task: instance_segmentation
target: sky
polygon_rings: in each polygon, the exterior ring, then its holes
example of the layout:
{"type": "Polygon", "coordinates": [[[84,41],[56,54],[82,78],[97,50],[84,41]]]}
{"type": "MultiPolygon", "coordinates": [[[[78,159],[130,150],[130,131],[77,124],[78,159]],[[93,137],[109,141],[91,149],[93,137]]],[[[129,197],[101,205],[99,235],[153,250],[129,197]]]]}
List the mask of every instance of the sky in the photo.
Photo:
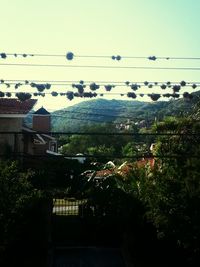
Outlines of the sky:
{"type": "MultiPolygon", "coordinates": [[[[23,63],[27,64],[86,65],[119,66],[174,67],[200,67],[200,60],[162,60],[150,61],[146,59],[133,59],[123,58],[123,56],[141,56],[146,57],[150,56],[163,57],[200,57],[199,45],[200,41],[199,27],[200,23],[200,0],[194,0],[100,0],[70,0],[36,0],[32,1],[22,0],[0,0],[1,6],[0,23],[1,27],[0,42],[0,53],[52,54],[63,55],[62,57],[19,57],[9,56],[5,59],[0,60],[0,79],[6,80],[79,81],[106,81],[121,82],[130,81],[135,82],[142,81],[176,81],[199,82],[199,71],[183,70],[121,69],[114,68],[52,67],[20,66],[13,66],[9,63],[19,64],[23,63]],[[107,55],[109,58],[80,58],[75,55],[107,55]],[[75,56],[72,61],[68,61],[65,56],[70,50],[75,56]],[[122,60],[118,61],[110,59],[112,55],[122,55],[122,60]],[[1,65],[2,62],[10,65],[1,65]]],[[[53,97],[49,95],[44,97],[39,97],[37,107],[43,106],[50,110],[55,110],[72,105],[84,100],[78,98],[70,101],[64,96],[53,97]]],[[[121,97],[119,93],[127,93],[127,87],[117,87],[112,90],[112,95],[104,94],[103,98],[114,99],[126,99],[126,97],[121,97]]],[[[4,85],[0,85],[0,91],[20,91],[32,92],[30,86],[23,86],[16,90],[12,87],[7,89],[4,85]]],[[[51,91],[64,92],[72,89],[70,85],[52,86],[51,91]]],[[[158,89],[142,88],[139,92],[151,93],[158,89]]],[[[103,88],[98,92],[105,93],[103,88]]]]}

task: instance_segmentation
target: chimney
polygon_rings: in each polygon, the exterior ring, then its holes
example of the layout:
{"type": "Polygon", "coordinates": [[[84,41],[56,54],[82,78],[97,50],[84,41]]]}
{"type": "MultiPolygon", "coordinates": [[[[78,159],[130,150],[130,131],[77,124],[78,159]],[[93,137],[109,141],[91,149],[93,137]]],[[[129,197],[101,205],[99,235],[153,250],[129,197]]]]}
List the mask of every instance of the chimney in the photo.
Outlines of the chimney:
{"type": "Polygon", "coordinates": [[[36,111],[33,115],[33,119],[32,126],[33,130],[41,132],[50,132],[51,130],[51,116],[49,112],[45,109],[42,107],[36,111]]]}

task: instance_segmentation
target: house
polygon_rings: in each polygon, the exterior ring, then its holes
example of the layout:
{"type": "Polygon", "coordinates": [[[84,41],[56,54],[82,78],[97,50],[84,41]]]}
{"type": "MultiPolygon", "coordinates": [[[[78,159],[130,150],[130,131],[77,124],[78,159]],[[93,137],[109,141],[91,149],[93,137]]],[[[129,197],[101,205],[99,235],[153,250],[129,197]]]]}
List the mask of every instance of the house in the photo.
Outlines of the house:
{"type": "Polygon", "coordinates": [[[30,99],[22,102],[17,99],[11,98],[0,98],[0,154],[2,154],[8,151],[12,153],[23,153],[23,136],[20,134],[16,134],[16,132],[21,132],[22,130],[23,120],[34,106],[36,104],[37,100],[33,99],[30,99]],[[7,133],[10,132],[15,132],[15,134],[13,133],[7,133]]]}
{"type": "Polygon", "coordinates": [[[87,177],[89,182],[91,179],[97,183],[99,183],[100,182],[116,175],[119,177],[119,176],[123,179],[125,179],[129,173],[133,170],[134,166],[135,165],[125,162],[121,165],[118,168],[113,162],[109,161],[104,165],[103,169],[95,171],[96,170],[91,170],[85,171],[82,175],[87,177]]]}
{"type": "Polygon", "coordinates": [[[131,120],[129,119],[128,118],[126,122],[119,122],[115,124],[116,129],[123,130],[130,130],[133,123],[134,122],[129,121],[131,120]]]}
{"type": "Polygon", "coordinates": [[[32,128],[29,128],[25,126],[22,129],[24,133],[24,152],[25,154],[34,155],[46,155],[44,154],[58,155],[57,151],[58,151],[56,138],[50,135],[49,132],[51,132],[51,114],[44,108],[42,107],[32,114],[32,128]]]}
{"type": "Polygon", "coordinates": [[[32,114],[33,118],[31,128],[23,124],[23,120],[33,108],[37,101],[34,99],[30,99],[22,102],[17,99],[7,98],[1,98],[0,101],[0,154],[5,154],[7,150],[10,154],[31,155],[39,155],[52,154],[57,153],[57,140],[48,133],[51,131],[51,116],[49,112],[45,109],[43,107],[38,110],[32,114]]]}

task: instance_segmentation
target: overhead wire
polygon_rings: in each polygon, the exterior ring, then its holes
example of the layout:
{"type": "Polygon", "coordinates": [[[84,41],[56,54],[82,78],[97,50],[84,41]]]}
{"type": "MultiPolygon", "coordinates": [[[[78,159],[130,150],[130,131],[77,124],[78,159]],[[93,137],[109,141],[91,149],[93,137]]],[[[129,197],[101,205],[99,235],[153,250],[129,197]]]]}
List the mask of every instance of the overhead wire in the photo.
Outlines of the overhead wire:
{"type": "Polygon", "coordinates": [[[107,69],[144,69],[149,70],[147,69],[156,70],[175,70],[194,71],[200,71],[200,67],[155,67],[149,66],[151,67],[143,66],[115,66],[97,65],[77,65],[59,64],[41,64],[23,63],[0,63],[0,66],[9,66],[28,67],[44,67],[71,68],[88,68],[107,69]]]}
{"type": "MultiPolygon", "coordinates": [[[[199,67],[155,67],[149,66],[151,67],[143,66],[117,66],[95,65],[85,65],[53,64],[44,64],[10,63],[0,63],[0,66],[5,66],[38,67],[54,67],[77,68],[104,68],[109,69],[107,68],[116,69],[141,69],[164,70],[184,70],[199,71],[200,69],[199,67]]],[[[155,96],[155,95],[152,97],[148,94],[137,94],[129,92],[127,95],[130,98],[136,98],[137,95],[140,95],[142,97],[146,95],[150,96],[154,102],[155,101],[159,100],[158,99],[161,95],[164,96],[169,97],[174,96],[169,94],[168,95],[170,96],[166,96],[167,94],[159,94],[160,96],[155,96]],[[157,97],[157,100],[153,100],[156,99],[157,97]]],[[[53,96],[57,96],[58,94],[57,92],[47,93],[41,93],[43,92],[45,88],[43,89],[38,90],[38,95],[33,93],[36,96],[42,95],[43,96],[50,94],[53,96]]],[[[131,86],[128,84],[126,84],[114,82],[113,85],[109,85],[111,88],[106,89],[106,91],[110,91],[112,87],[119,86],[131,86]]],[[[124,96],[124,93],[109,93],[103,92],[99,94],[100,96],[109,95],[119,95],[124,96]]],[[[93,93],[97,95],[88,96],[84,95],[78,90],[79,94],[74,97],[93,97],[99,95],[95,93],[93,93]]],[[[53,86],[59,86],[70,85],[70,83],[58,83],[54,82],[53,86]]],[[[155,56],[152,57],[147,58],[151,60],[155,60],[157,59],[155,56]]],[[[24,85],[28,85],[30,81],[24,80],[24,85]]],[[[0,55],[2,58],[5,58],[6,53],[3,53],[3,57],[1,53],[0,55]]],[[[36,55],[49,56],[51,55],[43,54],[35,54],[36,55]]],[[[193,90],[197,87],[197,84],[193,84],[193,90]]],[[[139,84],[134,84],[138,87],[136,89],[132,88],[134,91],[138,89],[139,84]]],[[[29,54],[18,54],[25,57],[29,54]]],[[[183,95],[184,97],[184,94],[175,94],[178,99],[179,95],[183,95]]],[[[70,52],[69,53],[73,57],[69,59],[73,59],[74,54],[70,52]]],[[[151,86],[158,86],[161,84],[155,83],[157,84],[153,83],[155,84],[151,86]]],[[[102,85],[106,86],[106,84],[101,84],[96,86],[104,86],[102,85]]],[[[192,84],[191,82],[189,83],[185,83],[185,85],[187,85],[192,84]]],[[[0,80],[1,84],[4,84],[3,80],[0,80]]],[[[78,89],[79,89],[76,83],[74,86],[78,89]]],[[[16,87],[17,90],[19,86],[23,85],[23,84],[21,84],[16,87]]],[[[30,54],[28,55],[30,56],[34,56],[34,54],[30,54]]],[[[96,91],[97,87],[96,89],[91,89],[92,91],[96,91]]],[[[89,55],[88,55],[87,57],[94,57],[89,55]]],[[[66,92],[61,95],[66,95],[66,92]]],[[[13,54],[13,55],[17,56],[17,54],[13,54]]],[[[174,93],[177,92],[174,89],[174,93]]],[[[11,55],[12,54],[7,54],[7,55],[11,55]]],[[[57,55],[52,55],[52,56],[56,56],[57,55]]],[[[116,56],[120,57],[121,60],[121,56],[116,56]]],[[[153,93],[151,94],[156,94],[157,93],[153,93]]],[[[11,84],[15,84],[13,83],[11,82],[11,84]]],[[[8,86],[8,84],[4,85],[8,86]]],[[[49,89],[51,88],[47,88],[45,89],[49,89]]],[[[9,93],[13,93],[15,92],[11,92],[9,93]]],[[[84,86],[86,86],[85,83],[84,86]]],[[[141,57],[136,57],[139,58],[141,57]]],[[[151,88],[153,87],[148,87],[151,88]]],[[[187,92],[186,93],[189,95],[187,92]]],[[[72,86],[73,87],[73,83],[72,86]]]]}
{"type": "MultiPolygon", "coordinates": [[[[189,154],[179,155],[161,155],[143,154],[139,154],[134,156],[130,156],[114,155],[90,155],[86,154],[82,155],[64,154],[55,155],[47,154],[44,155],[40,154],[36,155],[26,154],[22,154],[16,153],[12,156],[14,157],[33,158],[46,158],[46,157],[55,159],[64,158],[68,159],[77,158],[98,158],[105,159],[109,158],[118,159],[152,159],[156,158],[161,159],[168,159],[166,158],[172,159],[176,159],[181,158],[179,159],[186,158],[195,158],[199,159],[200,157],[200,155],[189,154]]],[[[0,157],[4,157],[5,156],[4,154],[0,154],[0,157]]]]}
{"type": "MultiPolygon", "coordinates": [[[[15,82],[20,82],[26,84],[24,85],[28,85],[33,82],[38,83],[50,83],[53,85],[69,85],[73,84],[80,83],[80,81],[83,81],[85,85],[90,84],[95,82],[96,83],[100,85],[114,84],[117,86],[121,85],[125,86],[127,82],[130,84],[140,84],[140,85],[145,83],[145,81],[103,81],[85,80],[87,81],[79,80],[46,80],[28,79],[0,79],[0,84],[4,84],[4,83],[8,82],[11,84],[15,84],[15,82]]],[[[155,81],[148,81],[148,85],[149,84],[155,85],[154,86],[163,84],[164,83],[168,83],[168,80],[167,82],[163,81],[157,81],[153,80],[155,81]]],[[[200,81],[192,81],[194,82],[189,81],[191,82],[186,82],[187,85],[194,84],[200,84],[200,81]]],[[[180,81],[170,81],[170,83],[171,85],[180,83],[180,81]]]]}
{"type": "MultiPolygon", "coordinates": [[[[73,111],[65,111],[70,114],[70,113],[75,114],[80,114],[84,115],[93,116],[105,117],[116,118],[116,117],[118,118],[129,119],[133,119],[133,117],[129,116],[113,115],[106,114],[92,113],[83,112],[73,111]]],[[[52,114],[52,116],[60,116],[68,118],[68,117],[58,114],[52,114]]]]}
{"type": "MultiPolygon", "coordinates": [[[[183,136],[181,137],[187,136],[191,136],[195,137],[200,136],[200,132],[181,133],[175,132],[176,133],[162,132],[155,132],[157,133],[151,132],[145,133],[127,132],[81,132],[73,131],[75,132],[63,131],[54,131],[56,132],[50,131],[47,132],[43,131],[37,131],[37,134],[59,135],[81,135],[86,136],[84,135],[95,136],[97,135],[102,136],[183,136]]],[[[0,134],[14,134],[19,135],[24,134],[24,133],[25,132],[15,131],[0,131],[0,134]]],[[[26,132],[25,134],[27,135],[31,135],[34,133],[32,132],[26,132]]]]}
{"type": "Polygon", "coordinates": [[[69,120],[76,120],[83,121],[92,122],[90,121],[95,122],[101,122],[101,121],[93,119],[89,119],[79,118],[70,117],[72,118],[60,115],[54,115],[51,117],[56,117],[67,118],[69,120]]]}
{"type": "Polygon", "coordinates": [[[165,56],[140,56],[116,55],[117,56],[111,55],[102,55],[98,54],[92,55],[87,54],[83,55],[79,54],[75,54],[71,52],[67,52],[66,54],[55,54],[37,53],[0,53],[0,55],[2,54],[6,56],[1,58],[5,58],[8,56],[12,56],[19,57],[17,56],[28,57],[28,56],[35,57],[67,57],[68,54],[71,54],[72,56],[73,57],[68,60],[72,60],[75,56],[75,58],[107,58],[121,60],[122,59],[145,59],[152,60],[154,61],[158,59],[161,60],[200,60],[200,57],[183,57],[165,56]]]}
{"type": "MultiPolygon", "coordinates": [[[[5,94],[8,93],[14,94],[19,93],[29,93],[33,95],[33,96],[39,96],[52,95],[53,97],[62,96],[66,96],[67,92],[56,92],[58,94],[54,96],[52,93],[53,93],[56,91],[48,92],[39,92],[21,91],[17,91],[17,88],[16,91],[13,91],[5,92],[5,94]],[[36,95],[33,94],[38,94],[36,95]]],[[[127,94],[129,93],[133,93],[137,96],[141,96],[142,97],[144,96],[155,95],[159,94],[160,96],[164,96],[167,94],[165,93],[159,93],[153,92],[155,93],[138,93],[132,92],[124,93],[115,93],[105,92],[99,93],[93,92],[97,95],[95,96],[112,95],[116,95],[123,96],[127,97],[127,94]]],[[[75,97],[84,98],[91,98],[83,95],[84,94],[79,94],[77,97],[75,94],[75,97]]],[[[181,96],[185,94],[183,93],[177,93],[179,94],[174,94],[174,96],[181,96]]],[[[173,97],[173,94],[170,94],[170,97],[173,97]]],[[[86,91],[85,91],[85,93],[90,93],[86,91]]],[[[132,98],[133,97],[128,97],[130,98],[132,98]]],[[[75,93],[77,92],[72,92],[75,93]]],[[[134,97],[133,99],[135,99],[134,97]]]]}

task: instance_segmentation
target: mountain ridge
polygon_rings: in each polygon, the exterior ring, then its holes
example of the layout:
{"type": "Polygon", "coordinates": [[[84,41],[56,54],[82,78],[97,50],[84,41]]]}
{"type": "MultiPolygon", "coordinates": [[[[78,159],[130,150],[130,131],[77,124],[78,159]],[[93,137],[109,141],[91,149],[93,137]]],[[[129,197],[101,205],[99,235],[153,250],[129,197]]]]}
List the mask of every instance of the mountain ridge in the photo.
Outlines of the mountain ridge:
{"type": "Polygon", "coordinates": [[[52,122],[53,130],[58,131],[77,131],[83,127],[98,123],[114,123],[125,122],[128,120],[134,121],[143,120],[153,120],[156,118],[159,120],[166,116],[180,116],[185,114],[191,110],[193,106],[198,100],[200,94],[200,90],[199,92],[193,93],[193,99],[189,101],[189,100],[180,99],[165,101],[152,102],[148,102],[133,100],[116,100],[96,99],[82,102],[66,108],[52,112],[52,122]]]}

